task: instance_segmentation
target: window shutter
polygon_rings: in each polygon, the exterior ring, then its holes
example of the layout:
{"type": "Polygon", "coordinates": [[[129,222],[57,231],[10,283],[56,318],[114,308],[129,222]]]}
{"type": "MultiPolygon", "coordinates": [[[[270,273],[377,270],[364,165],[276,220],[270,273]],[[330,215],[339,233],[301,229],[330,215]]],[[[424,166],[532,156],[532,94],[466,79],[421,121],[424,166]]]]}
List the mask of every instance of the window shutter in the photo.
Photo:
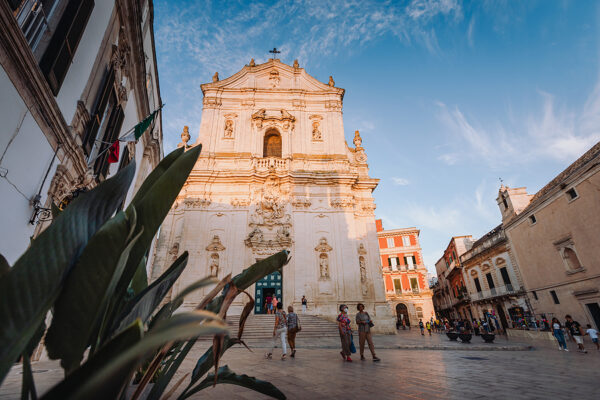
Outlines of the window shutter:
{"type": "Polygon", "coordinates": [[[392,266],[391,257],[388,257],[388,266],[392,266]]]}
{"type": "Polygon", "coordinates": [[[100,126],[108,101],[113,90],[114,82],[114,71],[111,67],[105,74],[104,80],[97,98],[95,107],[94,108],[94,113],[92,116],[88,126],[86,136],[83,143],[83,148],[86,155],[90,154],[100,126]]]}
{"type": "Polygon", "coordinates": [[[45,76],[55,96],[58,94],[73,58],[78,45],[91,13],[94,6],[94,0],[71,0],[64,10],[62,17],[40,62],[40,69],[45,76]]]}
{"type": "Polygon", "coordinates": [[[100,181],[105,179],[109,167],[108,160],[109,151],[103,151],[107,148],[117,139],[124,119],[124,114],[121,106],[117,106],[112,110],[108,124],[103,139],[103,143],[100,148],[100,150],[105,152],[96,160],[94,168],[95,173],[100,181]]]}

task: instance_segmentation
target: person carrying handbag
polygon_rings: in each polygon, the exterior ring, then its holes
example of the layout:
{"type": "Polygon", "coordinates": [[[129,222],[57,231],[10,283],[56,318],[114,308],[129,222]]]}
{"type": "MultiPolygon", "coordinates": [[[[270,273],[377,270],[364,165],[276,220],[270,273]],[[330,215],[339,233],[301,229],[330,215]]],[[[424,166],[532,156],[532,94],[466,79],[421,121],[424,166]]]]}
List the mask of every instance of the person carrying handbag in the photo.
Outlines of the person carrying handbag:
{"type": "Polygon", "coordinates": [[[381,360],[376,356],[371,333],[370,328],[374,326],[374,324],[371,319],[368,313],[364,311],[364,304],[358,302],[357,308],[359,312],[356,315],[356,322],[358,327],[359,337],[359,345],[361,360],[365,360],[364,354],[365,340],[367,341],[374,363],[381,360]]]}
{"type": "Polygon", "coordinates": [[[288,306],[287,326],[288,330],[288,343],[290,347],[291,353],[290,357],[294,358],[296,353],[295,342],[296,334],[301,331],[301,327],[300,322],[298,316],[294,311],[292,306],[288,306]]]}

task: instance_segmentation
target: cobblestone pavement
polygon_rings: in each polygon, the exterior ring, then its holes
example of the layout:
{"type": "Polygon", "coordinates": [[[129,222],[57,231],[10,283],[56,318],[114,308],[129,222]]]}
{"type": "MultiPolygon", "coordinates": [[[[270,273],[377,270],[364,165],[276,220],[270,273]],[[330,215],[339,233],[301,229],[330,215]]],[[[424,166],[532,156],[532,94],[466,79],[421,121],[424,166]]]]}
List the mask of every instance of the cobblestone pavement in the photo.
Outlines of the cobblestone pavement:
{"type": "MultiPolygon", "coordinates": [[[[281,350],[276,348],[273,360],[265,360],[264,355],[267,342],[257,342],[251,345],[255,350],[251,353],[243,348],[232,348],[225,353],[220,365],[228,365],[233,371],[271,381],[291,399],[325,399],[334,398],[357,399],[466,399],[479,398],[502,399],[535,399],[540,398],[565,399],[569,398],[600,399],[599,371],[600,367],[600,352],[587,343],[588,355],[575,352],[575,345],[570,341],[571,352],[560,352],[554,342],[523,340],[518,342],[499,337],[497,345],[534,346],[533,350],[523,351],[458,350],[427,350],[431,344],[443,344],[448,340],[442,335],[424,336],[412,331],[393,336],[378,336],[374,338],[377,354],[383,360],[378,363],[371,362],[367,349],[367,361],[361,361],[356,354],[352,363],[342,361],[335,340],[328,339],[303,343],[299,338],[296,359],[279,360],[281,350]],[[397,348],[411,344],[412,350],[397,348]]],[[[198,393],[194,399],[261,399],[266,397],[241,387],[230,385],[220,385],[198,393]]],[[[61,377],[61,371],[56,362],[39,362],[34,364],[35,376],[38,392],[42,393],[61,377]]],[[[19,398],[20,368],[15,367],[0,390],[0,399],[19,398]]],[[[180,369],[182,375],[192,370],[195,362],[210,342],[202,342],[196,347],[180,369]]],[[[473,342],[479,347],[480,338],[474,338],[473,342]]]]}

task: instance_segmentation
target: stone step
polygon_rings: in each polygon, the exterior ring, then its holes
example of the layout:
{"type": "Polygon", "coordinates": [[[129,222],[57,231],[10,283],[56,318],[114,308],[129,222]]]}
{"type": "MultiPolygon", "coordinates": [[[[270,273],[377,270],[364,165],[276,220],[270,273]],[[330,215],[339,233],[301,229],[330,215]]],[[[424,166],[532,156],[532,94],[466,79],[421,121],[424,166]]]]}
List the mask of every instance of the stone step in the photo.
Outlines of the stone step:
{"type": "MultiPolygon", "coordinates": [[[[335,337],[339,335],[337,324],[326,320],[322,318],[310,315],[299,315],[300,323],[302,329],[299,334],[303,337],[335,337]]],[[[246,321],[244,328],[243,337],[244,340],[253,339],[261,339],[266,340],[272,338],[273,327],[275,320],[275,315],[266,315],[250,315],[246,321]]],[[[239,315],[231,315],[226,318],[227,323],[235,335],[239,326],[239,315]]],[[[200,340],[210,340],[212,337],[205,337],[200,340]]]]}

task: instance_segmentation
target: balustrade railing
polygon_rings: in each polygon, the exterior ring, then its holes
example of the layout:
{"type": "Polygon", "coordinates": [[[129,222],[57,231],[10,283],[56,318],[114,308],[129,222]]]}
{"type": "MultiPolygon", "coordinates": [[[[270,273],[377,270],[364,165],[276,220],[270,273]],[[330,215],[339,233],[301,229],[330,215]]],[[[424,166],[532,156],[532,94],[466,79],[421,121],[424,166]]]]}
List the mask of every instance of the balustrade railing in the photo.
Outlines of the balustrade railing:
{"type": "Polygon", "coordinates": [[[268,157],[264,158],[254,158],[254,168],[258,170],[267,170],[272,168],[277,169],[289,169],[289,159],[283,159],[275,157],[268,157]]]}

